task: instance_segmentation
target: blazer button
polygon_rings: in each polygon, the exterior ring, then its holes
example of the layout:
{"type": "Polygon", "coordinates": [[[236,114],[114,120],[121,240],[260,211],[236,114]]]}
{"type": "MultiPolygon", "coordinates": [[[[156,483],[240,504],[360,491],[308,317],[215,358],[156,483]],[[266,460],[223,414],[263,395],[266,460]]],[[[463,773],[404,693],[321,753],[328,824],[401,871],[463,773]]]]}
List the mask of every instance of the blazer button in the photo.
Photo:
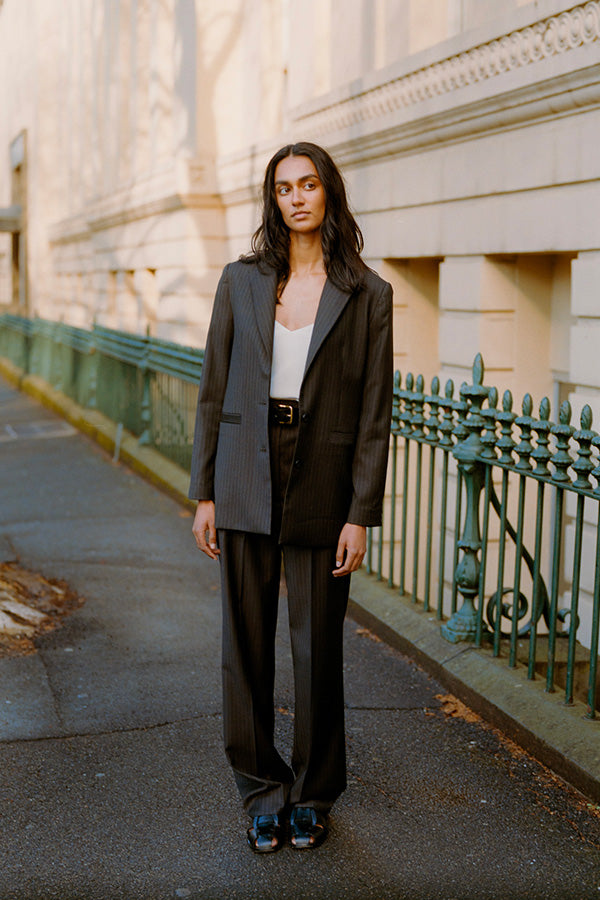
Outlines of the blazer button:
{"type": "Polygon", "coordinates": [[[308,412],[304,412],[301,416],[301,421],[304,423],[308,423],[310,420],[310,415],[308,412]]]}
{"type": "Polygon", "coordinates": [[[301,466],[301,460],[298,458],[297,457],[294,461],[294,466],[297,468],[301,466]]]}

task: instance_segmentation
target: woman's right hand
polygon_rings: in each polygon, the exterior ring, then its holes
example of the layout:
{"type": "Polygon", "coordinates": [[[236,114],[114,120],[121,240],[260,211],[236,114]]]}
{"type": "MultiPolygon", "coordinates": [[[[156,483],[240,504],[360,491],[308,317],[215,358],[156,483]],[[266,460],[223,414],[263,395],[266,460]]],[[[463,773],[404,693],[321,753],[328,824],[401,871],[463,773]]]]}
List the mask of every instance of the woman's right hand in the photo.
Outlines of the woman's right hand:
{"type": "Polygon", "coordinates": [[[213,501],[199,501],[195,515],[192,529],[198,548],[212,559],[216,560],[220,552],[217,546],[217,538],[215,526],[215,505],[213,501]]]}

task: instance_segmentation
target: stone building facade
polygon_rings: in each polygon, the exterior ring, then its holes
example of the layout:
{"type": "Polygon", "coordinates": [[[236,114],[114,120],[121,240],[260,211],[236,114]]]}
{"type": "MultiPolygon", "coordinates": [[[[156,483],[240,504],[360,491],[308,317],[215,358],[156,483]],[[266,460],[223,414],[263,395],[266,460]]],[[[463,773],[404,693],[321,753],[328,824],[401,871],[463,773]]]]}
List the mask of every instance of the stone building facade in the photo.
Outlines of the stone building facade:
{"type": "Polygon", "coordinates": [[[246,250],[258,217],[258,190],[266,161],[280,145],[296,138],[326,145],[344,169],[352,204],[364,232],[367,261],[393,283],[395,294],[395,350],[398,369],[464,380],[478,351],[484,355],[487,383],[534,395],[535,406],[546,393],[554,404],[569,396],[577,413],[587,401],[600,424],[600,3],[557,0],[4,0],[0,7],[0,207],[22,206],[20,237],[0,233],[0,308],[89,327],[94,319],[109,326],[202,346],[222,264],[246,250]]]}
{"type": "Polygon", "coordinates": [[[557,399],[570,393],[598,410],[600,375],[595,349],[600,337],[600,305],[595,288],[600,267],[600,155],[600,2],[574,4],[549,0],[77,0],[4,0],[0,13],[0,78],[3,112],[0,123],[0,205],[23,204],[22,246],[16,258],[9,236],[0,235],[0,302],[5,306],[86,326],[95,318],[105,324],[198,345],[203,344],[216,279],[223,264],[244,250],[257,221],[257,189],[268,157],[282,143],[303,137],[325,144],[343,167],[354,209],[364,230],[368,261],[394,283],[396,299],[396,350],[399,369],[463,376],[477,350],[483,353],[490,381],[557,399]]]}

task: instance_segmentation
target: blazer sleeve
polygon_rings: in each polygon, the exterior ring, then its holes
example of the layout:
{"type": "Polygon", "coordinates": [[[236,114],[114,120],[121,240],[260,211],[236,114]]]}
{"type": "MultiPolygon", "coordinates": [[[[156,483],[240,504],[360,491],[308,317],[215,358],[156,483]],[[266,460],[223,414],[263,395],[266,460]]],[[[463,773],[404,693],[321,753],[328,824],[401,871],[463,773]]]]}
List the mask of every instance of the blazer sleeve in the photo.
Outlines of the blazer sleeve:
{"type": "Polygon", "coordinates": [[[381,524],[390,437],[390,431],[393,391],[392,287],[386,282],[373,306],[369,323],[369,341],[360,419],[352,467],[352,480],[353,492],[347,522],[363,526],[375,526],[381,524]]]}
{"type": "Polygon", "coordinates": [[[192,457],[189,498],[201,500],[214,500],[214,477],[216,450],[223,403],[228,378],[231,349],[233,338],[233,321],[228,270],[226,266],[218,284],[207,338],[199,389],[192,457]]]}

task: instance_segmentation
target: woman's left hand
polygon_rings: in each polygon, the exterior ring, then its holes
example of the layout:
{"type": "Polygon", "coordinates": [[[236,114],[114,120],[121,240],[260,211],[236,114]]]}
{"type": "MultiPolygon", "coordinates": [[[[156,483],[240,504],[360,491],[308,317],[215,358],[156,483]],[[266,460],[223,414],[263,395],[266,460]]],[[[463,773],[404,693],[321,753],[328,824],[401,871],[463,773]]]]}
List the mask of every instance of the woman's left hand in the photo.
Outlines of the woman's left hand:
{"type": "Polygon", "coordinates": [[[366,527],[347,523],[343,527],[340,535],[336,552],[336,567],[333,571],[333,575],[336,577],[347,575],[356,570],[361,566],[366,550],[366,527]]]}

